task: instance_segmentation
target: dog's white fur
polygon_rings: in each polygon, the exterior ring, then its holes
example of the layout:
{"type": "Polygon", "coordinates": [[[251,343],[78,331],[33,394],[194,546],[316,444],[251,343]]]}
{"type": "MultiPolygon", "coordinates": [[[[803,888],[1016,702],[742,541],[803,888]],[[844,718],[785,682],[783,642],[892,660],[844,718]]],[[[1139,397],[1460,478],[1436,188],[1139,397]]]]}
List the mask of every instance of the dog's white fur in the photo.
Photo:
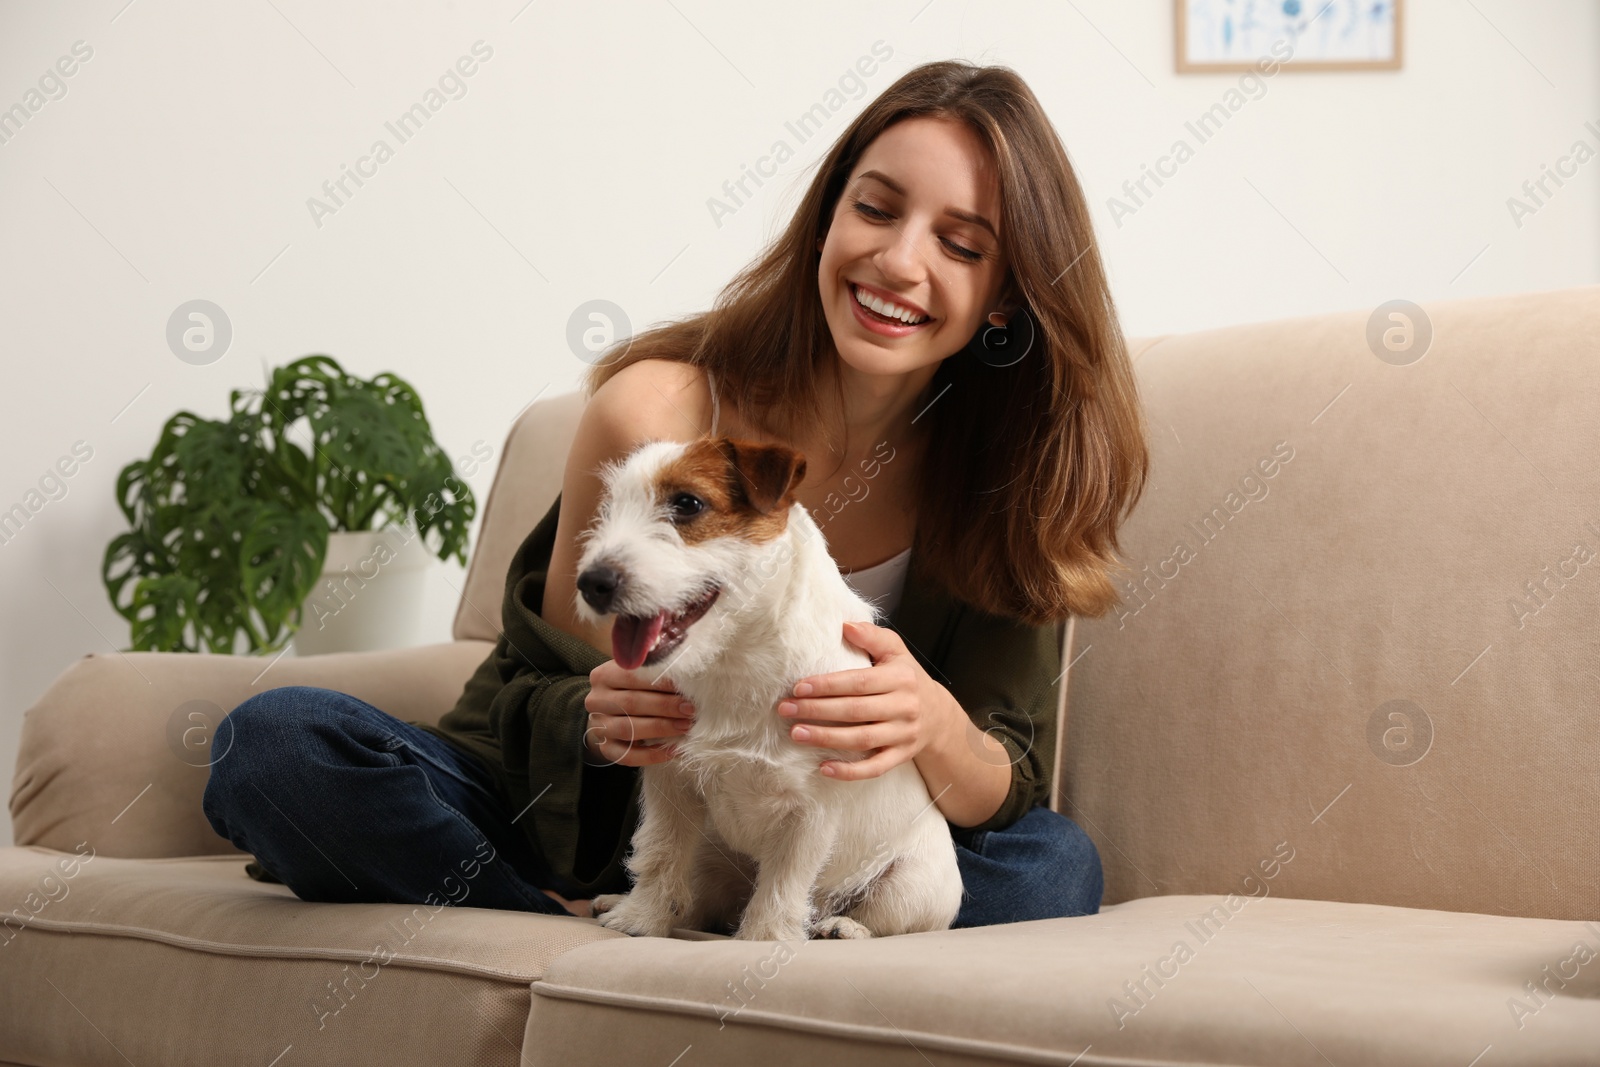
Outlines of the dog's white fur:
{"type": "MultiPolygon", "coordinates": [[[[876,622],[874,607],[848,587],[805,505],[790,504],[784,534],[763,544],[731,535],[685,545],[660,497],[656,474],[688,446],[655,440],[601,471],[607,489],[595,522],[583,536],[578,574],[602,560],[624,575],[611,610],[635,616],[682,608],[713,583],[722,589],[716,600],[663,662],[638,668],[647,677],[667,676],[697,711],[674,759],[643,767],[640,816],[626,864],[635,881],[631,893],[596,897],[593,908],[602,925],[634,935],[666,936],[674,926],[733,928],[737,938],[765,940],[872,936],[949,928],[958,911],[963,889],[949,828],[912,761],[870,779],[840,782],[817,772],[823,759],[860,760],[862,754],[795,743],[776,707],[800,678],[870,665],[871,658],[842,639],[845,620],[876,622]]],[[[577,614],[594,625],[605,621],[579,595],[577,614]]]]}

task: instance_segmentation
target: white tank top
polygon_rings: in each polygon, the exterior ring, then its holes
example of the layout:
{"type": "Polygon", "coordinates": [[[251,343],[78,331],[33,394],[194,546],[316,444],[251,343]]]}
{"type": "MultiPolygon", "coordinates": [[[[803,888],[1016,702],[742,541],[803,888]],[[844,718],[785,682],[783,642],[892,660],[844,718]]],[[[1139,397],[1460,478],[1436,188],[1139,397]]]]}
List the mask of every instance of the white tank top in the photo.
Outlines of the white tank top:
{"type": "MultiPolygon", "coordinates": [[[[902,595],[908,569],[911,550],[909,547],[893,557],[871,567],[843,574],[847,584],[859,595],[876,605],[885,616],[897,607],[902,595]]],[[[713,375],[707,368],[713,408],[711,435],[716,437],[720,413],[720,406],[713,375]]]]}
{"type": "Polygon", "coordinates": [[[876,606],[885,615],[893,612],[900,602],[909,566],[910,547],[893,557],[874,566],[843,575],[846,582],[856,593],[876,606]]]}

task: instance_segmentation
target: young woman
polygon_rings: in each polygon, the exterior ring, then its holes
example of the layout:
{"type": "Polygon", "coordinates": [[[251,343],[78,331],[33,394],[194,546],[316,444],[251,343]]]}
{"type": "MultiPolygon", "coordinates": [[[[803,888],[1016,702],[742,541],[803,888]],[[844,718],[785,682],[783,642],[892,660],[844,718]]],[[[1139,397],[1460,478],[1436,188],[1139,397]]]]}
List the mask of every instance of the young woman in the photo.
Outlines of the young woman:
{"type": "Polygon", "coordinates": [[[825,762],[819,772],[857,781],[913,760],[954,834],[966,893],[957,926],[1097,912],[1104,888],[1099,854],[1080,826],[1049,808],[1063,621],[1072,614],[1101,615],[1115,603],[1116,527],[1140,496],[1149,463],[1134,379],[1081,190],[1059,139],[1027,85],[1009,68],[929,63],[904,74],[856,118],[823,160],[786,232],[727,287],[710,311],[642,333],[596,364],[558,499],[518,552],[508,576],[502,639],[440,724],[403,723],[348,695],[302,686],[268,691],[234,709],[234,752],[213,768],[205,808],[214,826],[307,899],[418,899],[440,876],[428,857],[495,851],[472,887],[478,906],[588,914],[588,896],[627,888],[621,863],[636,816],[637,767],[667,759],[694,715],[665,679],[622,669],[610,657],[610,629],[586,626],[574,613],[578,537],[594,516],[602,491],[597,469],[649,439],[690,440],[707,433],[788,444],[808,457],[798,497],[820,523],[834,559],[859,592],[888,601],[890,626],[849,625],[842,636],[871,655],[872,667],[805,679],[775,713],[793,717],[794,742],[863,752],[861,760],[825,762]],[[361,889],[245,788],[228,788],[279,750],[303,751],[314,734],[329,749],[309,790],[389,813],[382,833],[351,841],[368,888],[361,889]],[[365,763],[416,774],[335,782],[336,770],[365,763]],[[264,735],[287,731],[295,743],[270,745],[264,735]]]}

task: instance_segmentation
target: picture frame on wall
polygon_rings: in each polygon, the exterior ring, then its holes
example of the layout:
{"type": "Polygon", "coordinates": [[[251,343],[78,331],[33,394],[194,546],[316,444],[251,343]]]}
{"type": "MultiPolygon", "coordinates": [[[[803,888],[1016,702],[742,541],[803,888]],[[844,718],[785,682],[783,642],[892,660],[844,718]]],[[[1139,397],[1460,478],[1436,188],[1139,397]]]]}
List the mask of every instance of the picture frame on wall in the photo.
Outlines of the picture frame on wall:
{"type": "Polygon", "coordinates": [[[1222,73],[1255,70],[1263,57],[1277,62],[1281,71],[1389,71],[1402,69],[1403,0],[1175,0],[1176,72],[1181,73],[1222,73]]]}

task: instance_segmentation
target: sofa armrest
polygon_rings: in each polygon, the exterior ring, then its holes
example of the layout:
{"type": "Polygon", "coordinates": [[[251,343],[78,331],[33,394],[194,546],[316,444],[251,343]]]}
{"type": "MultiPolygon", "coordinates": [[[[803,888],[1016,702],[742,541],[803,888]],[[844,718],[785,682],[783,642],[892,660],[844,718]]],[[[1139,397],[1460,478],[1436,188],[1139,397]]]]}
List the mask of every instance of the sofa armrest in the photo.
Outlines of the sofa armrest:
{"type": "Polygon", "coordinates": [[[202,795],[209,776],[210,731],[238,704],[255,693],[286,685],[313,685],[350,693],[403,721],[435,722],[453,706],[471,675],[495,646],[488,641],[460,640],[442,644],[380,651],[282,658],[176,653],[88,654],[66,669],[24,716],[10,807],[16,844],[72,851],[84,841],[99,854],[135,859],[242,852],[215,833],[201,810],[202,795]]]}

